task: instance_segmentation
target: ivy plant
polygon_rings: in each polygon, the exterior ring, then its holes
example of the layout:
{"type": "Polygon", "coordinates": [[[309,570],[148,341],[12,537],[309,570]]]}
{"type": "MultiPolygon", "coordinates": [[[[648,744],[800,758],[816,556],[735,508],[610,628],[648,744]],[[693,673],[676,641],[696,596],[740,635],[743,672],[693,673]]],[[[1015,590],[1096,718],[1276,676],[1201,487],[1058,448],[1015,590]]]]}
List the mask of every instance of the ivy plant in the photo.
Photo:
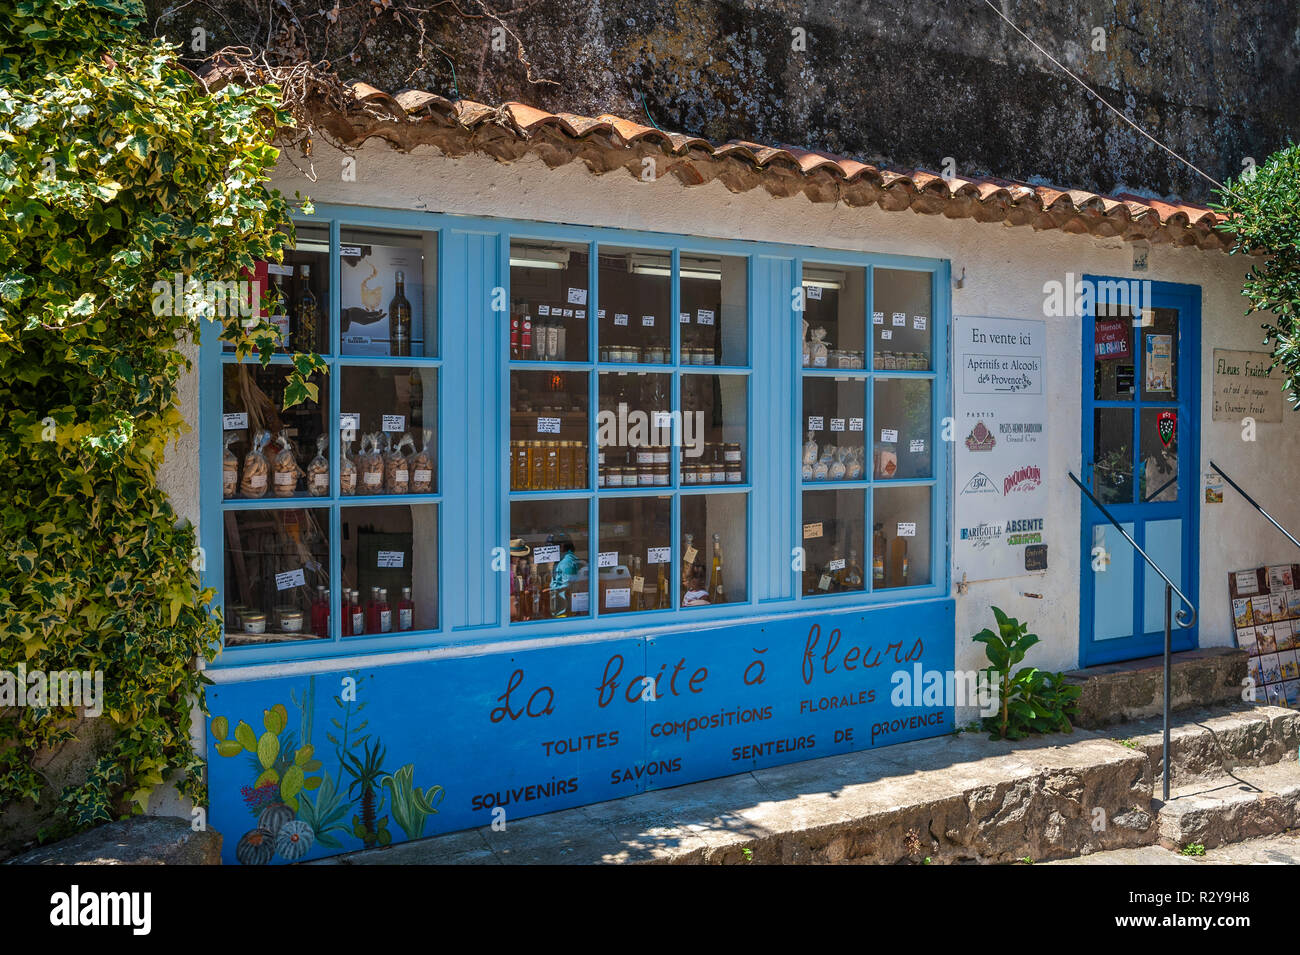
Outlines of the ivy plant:
{"type": "MultiPolygon", "coordinates": [[[[268,358],[267,336],[206,320],[202,306],[155,309],[157,284],[240,280],[261,260],[279,261],[291,237],[289,201],[267,185],[276,126],[288,123],[274,87],[207,89],[178,64],[176,47],[139,31],[144,9],[134,0],[0,0],[0,488],[0,670],[102,672],[104,723],[89,776],[55,793],[41,771],[54,752],[80,735],[82,711],[59,705],[0,707],[0,810],[23,802],[53,803],[48,837],[143,811],[156,788],[170,780],[192,801],[203,802],[202,763],[190,739],[191,715],[206,682],[195,662],[215,654],[221,624],[199,579],[203,559],[193,526],[180,520],[156,480],[166,447],[187,428],[178,408],[178,390],[202,326],[268,358]]],[[[316,356],[297,356],[288,370],[292,395],[315,397],[305,377],[321,364],[316,356]]]]}

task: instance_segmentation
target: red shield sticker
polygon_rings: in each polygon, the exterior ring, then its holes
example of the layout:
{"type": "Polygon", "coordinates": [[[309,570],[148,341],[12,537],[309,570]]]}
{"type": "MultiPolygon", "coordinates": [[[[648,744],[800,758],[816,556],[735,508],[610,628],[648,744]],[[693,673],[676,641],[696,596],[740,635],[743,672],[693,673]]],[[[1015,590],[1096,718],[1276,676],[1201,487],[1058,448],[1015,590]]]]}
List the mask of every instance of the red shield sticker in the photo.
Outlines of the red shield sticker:
{"type": "Polygon", "coordinates": [[[1173,441],[1176,431],[1176,413],[1171,410],[1159,411],[1157,418],[1157,423],[1159,435],[1164,446],[1169,447],[1173,441]]]}

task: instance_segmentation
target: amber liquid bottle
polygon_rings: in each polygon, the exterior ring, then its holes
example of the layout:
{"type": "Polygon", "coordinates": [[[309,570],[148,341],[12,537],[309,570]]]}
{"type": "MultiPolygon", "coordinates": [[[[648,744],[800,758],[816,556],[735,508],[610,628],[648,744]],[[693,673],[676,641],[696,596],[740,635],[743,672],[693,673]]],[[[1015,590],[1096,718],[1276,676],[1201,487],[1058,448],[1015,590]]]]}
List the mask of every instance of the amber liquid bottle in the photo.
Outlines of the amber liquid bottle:
{"type": "Polygon", "coordinates": [[[316,334],[319,315],[319,307],[315,296],[311,288],[310,265],[302,264],[299,268],[299,279],[300,289],[296,312],[294,347],[295,351],[305,353],[314,353],[317,347],[316,334]]]}
{"type": "Polygon", "coordinates": [[[719,533],[714,533],[713,538],[713,548],[712,571],[709,589],[709,595],[710,603],[721,604],[726,602],[723,584],[723,559],[719,533]]]}
{"type": "Polygon", "coordinates": [[[681,577],[681,598],[684,605],[686,594],[690,587],[695,551],[693,544],[694,534],[686,534],[683,555],[681,577]]]}
{"type": "Polygon", "coordinates": [[[885,586],[886,574],[886,555],[887,543],[882,529],[883,523],[875,523],[872,544],[872,573],[873,587],[877,588],[885,586]]]}
{"type": "Polygon", "coordinates": [[[409,356],[411,352],[411,341],[412,319],[411,306],[404,293],[404,271],[398,270],[395,274],[396,291],[388,306],[390,337],[390,356],[409,356]]]}
{"type": "Polygon", "coordinates": [[[640,557],[634,556],[631,561],[631,572],[633,580],[632,582],[630,600],[630,610],[634,612],[642,610],[642,592],[638,591],[636,587],[636,580],[641,577],[641,572],[640,557]]]}
{"type": "Polygon", "coordinates": [[[665,573],[665,563],[660,562],[658,566],[657,589],[657,609],[665,609],[669,608],[670,604],[665,573]]]}

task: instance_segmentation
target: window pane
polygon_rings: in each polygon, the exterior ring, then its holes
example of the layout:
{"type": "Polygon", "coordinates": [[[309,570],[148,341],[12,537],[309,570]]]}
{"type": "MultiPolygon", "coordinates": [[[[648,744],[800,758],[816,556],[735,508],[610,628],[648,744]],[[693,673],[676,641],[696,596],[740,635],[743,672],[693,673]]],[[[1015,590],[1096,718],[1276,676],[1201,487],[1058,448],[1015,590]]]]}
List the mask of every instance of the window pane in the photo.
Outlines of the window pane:
{"type": "Polygon", "coordinates": [[[666,251],[601,246],[599,253],[599,311],[600,360],[614,362],[667,363],[670,359],[671,335],[670,313],[671,299],[671,259],[666,251]]]}
{"type": "Polygon", "coordinates": [[[511,505],[511,621],[583,616],[589,615],[589,564],[588,505],[586,500],[515,501],[511,505]]]}
{"type": "Polygon", "coordinates": [[[863,434],[865,406],[865,385],[862,379],[806,377],[803,382],[803,403],[805,438],[802,455],[802,477],[804,481],[857,480],[864,478],[863,460],[865,449],[863,434]]]}
{"type": "Polygon", "coordinates": [[[672,426],[670,396],[671,376],[666,374],[615,372],[599,374],[600,411],[597,422],[598,464],[602,487],[667,487],[670,483],[670,448],[672,441],[672,426]]]}
{"type": "Polygon", "coordinates": [[[341,489],[343,494],[384,494],[433,493],[437,491],[437,370],[429,368],[382,367],[347,367],[341,368],[340,425],[348,458],[341,462],[341,489]]]}
{"type": "Polygon", "coordinates": [[[1174,501],[1178,499],[1178,418],[1176,409],[1143,408],[1140,412],[1140,452],[1142,464],[1139,493],[1142,502],[1164,501],[1174,501]]]}
{"type": "Polygon", "coordinates": [[[684,538],[681,554],[681,606],[687,607],[746,601],[747,551],[746,494],[682,495],[681,500],[681,525],[684,538]]]}
{"type": "Polygon", "coordinates": [[[929,370],[931,366],[932,273],[887,269],[876,269],[873,274],[873,329],[874,367],[878,369],[929,370]]]}
{"type": "Polygon", "coordinates": [[[803,496],[803,516],[802,539],[805,552],[805,568],[802,585],[803,595],[819,595],[863,590],[865,586],[861,560],[864,549],[864,493],[859,490],[839,491],[804,491],[803,496]]]}
{"type": "Polygon", "coordinates": [[[682,486],[707,484],[744,484],[747,479],[747,380],[744,376],[683,374],[680,381],[682,418],[680,462],[682,486]]]}
{"type": "Polygon", "coordinates": [[[223,496],[245,498],[319,496],[328,495],[328,467],[324,484],[319,479],[322,470],[318,458],[329,454],[324,406],[328,398],[327,378],[319,373],[311,376],[308,381],[316,386],[321,400],[310,400],[284,410],[283,403],[288,366],[245,362],[223,365],[223,422],[225,429],[223,460],[223,496]]]}
{"type": "Polygon", "coordinates": [[[1099,408],[1094,410],[1093,488],[1096,495],[1103,504],[1132,502],[1134,491],[1133,482],[1132,413],[1129,409],[1099,408]]]}
{"type": "Polygon", "coordinates": [[[513,490],[545,490],[586,488],[589,460],[587,449],[588,429],[588,374],[579,372],[543,371],[512,371],[511,376],[511,403],[510,456],[511,486],[513,490]]]}
{"type": "MultiPolygon", "coordinates": [[[[276,329],[277,351],[283,353],[295,351],[328,353],[329,262],[329,228],[312,225],[296,225],[294,246],[285,250],[282,263],[258,262],[254,271],[257,295],[253,297],[241,287],[205,287],[204,299],[211,302],[219,316],[231,317],[237,314],[245,328],[256,322],[255,314],[264,316],[276,329]]],[[[233,344],[222,344],[226,350],[233,350],[233,344]]]]}
{"type": "Polygon", "coordinates": [[[589,279],[589,254],[585,245],[516,239],[511,242],[510,267],[512,305],[510,339],[512,360],[587,361],[589,345],[588,293],[589,279]]]}
{"type": "Polygon", "coordinates": [[[878,379],[874,382],[873,403],[873,473],[877,479],[932,477],[932,443],[931,439],[932,403],[932,382],[924,379],[878,379]]]}
{"type": "Polygon", "coordinates": [[[340,265],[342,354],[354,355],[434,357],[437,353],[437,234],[431,233],[346,229],[341,232],[340,265]]]}
{"type": "Polygon", "coordinates": [[[328,602],[321,604],[329,584],[329,512],[325,508],[226,512],[224,516],[225,547],[223,596],[226,646],[236,646],[322,639],[328,635],[328,602]]]}
{"type": "Polygon", "coordinates": [[[747,359],[747,261],[744,257],[703,255],[696,253],[682,253],[680,257],[680,363],[686,365],[746,365],[747,359]]]}
{"type": "Polygon", "coordinates": [[[930,584],[931,492],[930,487],[891,487],[874,489],[872,564],[873,590],[930,584]]]}
{"type": "Polygon", "coordinates": [[[807,367],[865,367],[865,269],[805,263],[803,267],[804,314],[803,319],[803,365],[807,367]]]}
{"type": "Polygon", "coordinates": [[[1144,309],[1140,334],[1142,373],[1142,401],[1171,401],[1177,399],[1178,312],[1173,309],[1144,309]]]}
{"type": "Polygon", "coordinates": [[[599,577],[599,613],[603,615],[653,609],[667,609],[672,607],[671,583],[674,579],[671,539],[671,497],[618,497],[599,501],[598,559],[599,577]]]}
{"type": "Polygon", "coordinates": [[[409,506],[346,507],[341,510],[343,605],[342,636],[386,634],[414,630],[432,630],[438,627],[438,512],[436,504],[409,506]]]}
{"type": "Polygon", "coordinates": [[[1136,364],[1134,356],[1134,332],[1132,319],[1126,312],[1117,315],[1115,309],[1107,306],[1098,310],[1094,328],[1094,397],[1100,400],[1132,400],[1134,393],[1136,364]]]}

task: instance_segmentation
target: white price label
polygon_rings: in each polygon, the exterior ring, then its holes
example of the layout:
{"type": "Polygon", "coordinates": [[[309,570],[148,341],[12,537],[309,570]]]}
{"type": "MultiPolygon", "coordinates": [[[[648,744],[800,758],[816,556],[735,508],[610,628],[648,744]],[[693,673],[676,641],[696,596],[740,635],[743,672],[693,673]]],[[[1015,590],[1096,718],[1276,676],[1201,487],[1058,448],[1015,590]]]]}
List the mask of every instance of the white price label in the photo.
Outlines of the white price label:
{"type": "Polygon", "coordinates": [[[413,480],[418,483],[428,483],[432,481],[432,470],[418,468],[414,470],[413,480]]]}
{"type": "Polygon", "coordinates": [[[543,304],[544,305],[539,305],[537,311],[539,316],[550,316],[550,306],[543,304]]]}
{"type": "Polygon", "coordinates": [[[859,417],[849,418],[849,430],[852,432],[862,432],[864,429],[864,419],[859,417]]]}
{"type": "Polygon", "coordinates": [[[819,355],[814,357],[813,362],[813,367],[827,367],[828,356],[824,355],[819,355]]]}
{"type": "Polygon", "coordinates": [[[403,415],[389,415],[387,414],[382,416],[382,429],[384,432],[399,433],[405,431],[406,427],[406,417],[403,415]]]}
{"type": "Polygon", "coordinates": [[[819,431],[824,429],[824,418],[821,416],[809,416],[808,419],[807,430],[812,431],[819,431]]]}
{"type": "Polygon", "coordinates": [[[874,311],[872,317],[873,325],[884,325],[884,315],[883,311],[874,311]]]}
{"type": "Polygon", "coordinates": [[[819,286],[805,286],[807,297],[810,300],[821,300],[823,295],[823,289],[819,286]]]}
{"type": "Polygon", "coordinates": [[[606,309],[598,309],[597,314],[599,320],[604,320],[606,313],[606,309]]]}
{"type": "Polygon", "coordinates": [[[377,568],[384,569],[384,568],[399,569],[404,567],[404,551],[389,551],[381,550],[377,552],[377,568]]]}
{"type": "Polygon", "coordinates": [[[576,309],[573,316],[579,320],[585,320],[586,316],[586,309],[576,309]]]}
{"type": "Polygon", "coordinates": [[[233,413],[223,414],[223,430],[234,430],[247,428],[248,424],[246,412],[233,413]]]}
{"type": "Polygon", "coordinates": [[[630,606],[630,602],[631,588],[610,588],[605,591],[605,604],[606,608],[622,608],[630,606]]]}
{"type": "Polygon", "coordinates": [[[584,614],[588,612],[589,606],[589,593],[584,589],[574,591],[571,596],[571,605],[573,613],[578,614],[584,614]]]}
{"type": "Polygon", "coordinates": [[[347,258],[359,258],[362,254],[362,250],[361,246],[355,245],[340,245],[340,256],[347,258]]]}
{"type": "Polygon", "coordinates": [[[654,411],[652,414],[652,426],[656,429],[670,428],[672,425],[672,412],[668,411],[654,411]]]}
{"type": "Polygon", "coordinates": [[[679,312],[679,324],[689,324],[691,319],[690,312],[679,312]]]}
{"type": "Polygon", "coordinates": [[[567,303],[578,305],[586,305],[588,293],[586,289],[580,288],[571,288],[568,289],[567,298],[567,303]]]}
{"type": "Polygon", "coordinates": [[[897,536],[902,537],[916,537],[916,523],[912,522],[903,523],[901,522],[897,524],[897,536]]]}
{"type": "Polygon", "coordinates": [[[927,316],[913,316],[913,328],[916,330],[925,330],[927,327],[927,316]]]}
{"type": "Polygon", "coordinates": [[[655,315],[643,315],[641,318],[641,325],[644,327],[652,327],[655,323],[655,315]]]}
{"type": "Polygon", "coordinates": [[[561,314],[563,318],[569,318],[574,317],[575,313],[573,309],[566,308],[562,310],[562,314],[558,309],[552,314],[561,314]]]}
{"type": "Polygon", "coordinates": [[[614,324],[617,326],[627,326],[629,323],[629,318],[628,314],[622,313],[616,313],[614,317],[614,324]]]}
{"type": "Polygon", "coordinates": [[[887,429],[883,429],[880,433],[880,441],[883,443],[896,443],[898,440],[898,434],[897,430],[887,429]]]}
{"type": "Polygon", "coordinates": [[[636,593],[644,593],[644,577],[640,576],[633,576],[631,584],[631,590],[636,593]]]}
{"type": "Polygon", "coordinates": [[[652,547],[647,549],[647,564],[669,563],[671,559],[670,552],[670,547],[652,547]]]}
{"type": "Polygon", "coordinates": [[[561,423],[559,418],[553,417],[539,417],[537,420],[537,433],[560,434],[561,430],[561,423]]]}
{"type": "Polygon", "coordinates": [[[823,525],[821,521],[814,523],[807,523],[803,525],[803,540],[809,540],[823,537],[823,525]]]}
{"type": "Polygon", "coordinates": [[[612,568],[618,566],[618,552],[603,552],[598,554],[598,568],[612,568]]]}
{"type": "Polygon", "coordinates": [[[828,570],[834,571],[838,570],[842,570],[846,567],[846,562],[844,558],[830,560],[827,566],[828,570]]]}
{"type": "Polygon", "coordinates": [[[910,441],[909,448],[910,453],[923,453],[925,450],[925,443],[924,439],[914,439],[910,441]]]}
{"type": "Polygon", "coordinates": [[[906,327],[906,313],[902,312],[894,312],[891,317],[892,319],[892,325],[895,327],[906,327]]]}
{"type": "Polygon", "coordinates": [[[268,273],[271,275],[277,275],[289,277],[293,277],[293,270],[292,266],[275,263],[268,263],[268,273]]]}
{"type": "Polygon", "coordinates": [[[534,563],[539,565],[556,563],[561,558],[560,549],[560,545],[556,544],[550,545],[540,545],[533,548],[534,563]]]}
{"type": "Polygon", "coordinates": [[[281,591],[295,587],[301,586],[305,586],[305,578],[303,570],[301,568],[276,574],[275,579],[277,590],[281,591]]]}
{"type": "Polygon", "coordinates": [[[833,580],[828,572],[823,574],[820,578],[818,586],[819,590],[828,591],[833,580]]]}
{"type": "Polygon", "coordinates": [[[684,564],[689,565],[693,564],[698,554],[698,550],[692,546],[686,549],[683,560],[684,560],[684,564]]]}
{"type": "Polygon", "coordinates": [[[830,422],[830,430],[833,432],[843,432],[845,429],[845,419],[841,418],[832,418],[830,422]]]}
{"type": "Polygon", "coordinates": [[[711,326],[714,324],[715,316],[714,310],[708,309],[697,309],[697,324],[711,326]]]}

